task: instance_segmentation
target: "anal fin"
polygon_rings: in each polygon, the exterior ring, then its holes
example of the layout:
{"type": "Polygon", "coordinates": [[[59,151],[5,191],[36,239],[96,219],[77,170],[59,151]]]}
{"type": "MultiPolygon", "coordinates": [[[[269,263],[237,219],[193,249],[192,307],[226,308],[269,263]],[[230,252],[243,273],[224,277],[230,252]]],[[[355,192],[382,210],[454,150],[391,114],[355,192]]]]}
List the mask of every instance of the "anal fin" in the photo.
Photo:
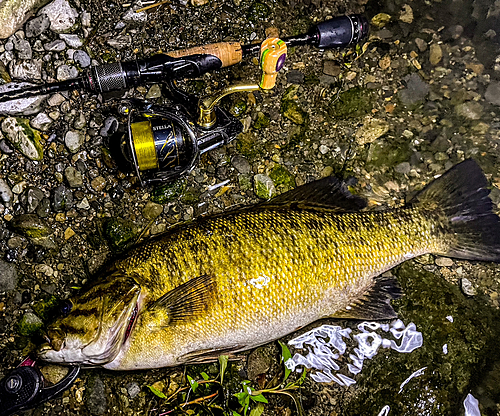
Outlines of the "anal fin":
{"type": "Polygon", "coordinates": [[[394,276],[387,277],[379,276],[375,280],[373,286],[359,299],[345,309],[336,312],[330,317],[344,319],[373,320],[383,320],[396,318],[398,316],[389,302],[393,299],[399,299],[402,295],[402,291],[399,284],[394,276]]]}

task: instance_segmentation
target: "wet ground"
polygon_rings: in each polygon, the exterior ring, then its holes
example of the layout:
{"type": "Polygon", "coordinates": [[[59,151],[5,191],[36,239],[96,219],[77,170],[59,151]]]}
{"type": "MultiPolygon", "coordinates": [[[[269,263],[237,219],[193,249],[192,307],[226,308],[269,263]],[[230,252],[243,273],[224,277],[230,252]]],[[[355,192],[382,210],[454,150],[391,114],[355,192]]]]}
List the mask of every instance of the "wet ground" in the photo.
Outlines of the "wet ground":
{"type": "MultiPolygon", "coordinates": [[[[500,6],[490,1],[433,1],[327,2],[319,0],[279,2],[213,1],[198,7],[173,2],[149,9],[141,20],[126,20],[129,3],[80,0],[73,3],[75,26],[64,31],[78,36],[62,41],[51,28],[39,33],[31,25],[1,45],[0,58],[7,68],[3,80],[17,76],[51,81],[65,78],[86,66],[91,58],[96,64],[144,57],[158,52],[223,40],[237,40],[245,44],[265,38],[265,28],[278,27],[282,36],[304,32],[315,23],[343,13],[365,13],[372,22],[370,38],[362,48],[337,51],[320,51],[310,47],[292,47],[275,89],[269,93],[239,94],[223,100],[223,105],[239,116],[245,131],[229,145],[203,156],[197,168],[172,187],[140,187],[135,177],[119,170],[108,151],[113,138],[108,134],[114,119],[122,121],[117,112],[118,97],[98,97],[79,91],[57,95],[14,122],[38,145],[20,153],[6,121],[1,121],[4,138],[0,143],[2,170],[0,248],[0,377],[13,367],[33,348],[37,329],[46,321],[57,303],[94,278],[98,269],[139,237],[158,234],[172,224],[209,213],[220,212],[235,205],[255,203],[265,197],[259,184],[271,181],[277,193],[332,173],[342,178],[376,210],[398,206],[436,176],[470,156],[480,164],[492,186],[491,195],[499,213],[500,193],[500,24],[500,6]],[[39,60],[39,68],[30,73],[25,67],[39,60]]],[[[458,261],[425,255],[395,270],[406,295],[395,307],[405,324],[414,322],[423,335],[424,345],[408,355],[385,349],[368,362],[350,387],[313,382],[308,376],[297,395],[307,415],[455,415],[464,413],[463,399],[470,393],[479,400],[482,415],[500,415],[499,366],[498,360],[500,268],[492,264],[458,261]],[[401,383],[424,366],[423,374],[412,379],[399,394],[401,383]]],[[[215,378],[219,370],[217,365],[124,373],[88,369],[64,395],[28,413],[37,414],[167,414],[174,406],[155,396],[146,386],[153,384],[167,395],[186,383],[185,375],[202,380],[202,371],[215,378]]],[[[254,388],[263,388],[284,376],[279,347],[274,344],[252,351],[244,361],[230,364],[216,405],[239,410],[233,394],[242,391],[242,380],[250,379],[254,388]]],[[[189,91],[212,92],[235,82],[259,80],[258,62],[248,58],[242,64],[180,84],[189,91]]],[[[296,405],[287,395],[266,394],[269,403],[256,408],[269,415],[296,414],[296,405]]],[[[185,408],[192,414],[222,414],[207,401],[185,408]]],[[[132,93],[162,103],[159,87],[139,87],[132,93]]],[[[211,394],[214,390],[199,390],[198,397],[211,394]]],[[[340,322],[355,329],[356,323],[340,322]]]]}

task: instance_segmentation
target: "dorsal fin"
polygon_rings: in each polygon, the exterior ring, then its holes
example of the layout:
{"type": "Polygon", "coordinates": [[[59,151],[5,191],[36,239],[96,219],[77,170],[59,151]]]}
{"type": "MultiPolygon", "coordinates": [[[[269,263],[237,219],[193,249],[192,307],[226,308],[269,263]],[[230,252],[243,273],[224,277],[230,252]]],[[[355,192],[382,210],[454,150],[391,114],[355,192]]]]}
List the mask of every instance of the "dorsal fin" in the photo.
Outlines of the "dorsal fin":
{"type": "Polygon", "coordinates": [[[194,278],[170,291],[148,306],[148,310],[152,310],[163,307],[167,309],[169,320],[169,324],[189,321],[197,318],[207,312],[213,300],[216,289],[216,282],[210,275],[203,275],[194,278]]]}
{"type": "Polygon", "coordinates": [[[392,319],[398,316],[389,302],[393,299],[399,299],[402,295],[402,291],[399,284],[394,276],[385,277],[380,276],[375,279],[374,284],[367,293],[354,303],[349,306],[344,310],[338,311],[332,315],[333,318],[348,319],[371,320],[379,320],[392,319]]]}
{"type": "Polygon", "coordinates": [[[357,211],[363,208],[367,205],[365,200],[350,193],[345,183],[332,176],[302,185],[278,196],[273,199],[259,205],[263,207],[289,206],[291,207],[296,206],[302,208],[323,208],[331,210],[352,211],[357,211]]]}

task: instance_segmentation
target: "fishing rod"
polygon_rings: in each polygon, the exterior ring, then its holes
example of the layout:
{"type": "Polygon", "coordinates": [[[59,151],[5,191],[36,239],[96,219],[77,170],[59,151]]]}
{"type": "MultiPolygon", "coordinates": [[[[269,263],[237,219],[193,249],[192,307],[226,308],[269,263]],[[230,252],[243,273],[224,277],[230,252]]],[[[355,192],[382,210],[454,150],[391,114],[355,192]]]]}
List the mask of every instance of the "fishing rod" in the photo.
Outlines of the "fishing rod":
{"type": "MultiPolygon", "coordinates": [[[[41,95],[45,95],[61,91],[82,90],[98,93],[122,90],[146,84],[186,78],[194,78],[211,71],[237,64],[248,56],[257,54],[260,49],[260,44],[242,45],[238,42],[220,42],[154,55],[148,58],[134,61],[117,62],[95,66],[86,71],[78,78],[52,83],[26,87],[0,93],[0,102],[41,95]]],[[[323,49],[334,48],[344,48],[360,43],[368,36],[368,20],[363,15],[349,15],[336,17],[313,26],[309,32],[301,35],[288,37],[282,39],[288,47],[308,45],[323,49]]]]}

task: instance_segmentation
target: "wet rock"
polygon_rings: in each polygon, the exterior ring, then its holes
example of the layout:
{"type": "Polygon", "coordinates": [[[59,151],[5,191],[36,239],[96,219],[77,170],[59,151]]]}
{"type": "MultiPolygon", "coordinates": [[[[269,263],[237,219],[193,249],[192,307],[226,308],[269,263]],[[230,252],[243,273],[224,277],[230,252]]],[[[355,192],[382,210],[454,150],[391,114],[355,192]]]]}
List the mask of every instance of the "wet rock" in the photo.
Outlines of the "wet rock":
{"type": "Polygon", "coordinates": [[[110,219],[106,222],[104,231],[107,239],[113,249],[118,250],[122,249],[129,243],[133,242],[137,234],[137,228],[135,224],[131,221],[123,218],[115,217],[110,219]]]}
{"type": "Polygon", "coordinates": [[[260,347],[251,352],[248,358],[247,365],[247,375],[250,380],[256,381],[259,375],[267,373],[270,369],[274,361],[274,357],[269,346],[263,346],[265,347],[260,347]]]}
{"type": "Polygon", "coordinates": [[[82,68],[90,67],[91,63],[91,59],[89,55],[84,51],[80,50],[76,50],[73,56],[73,60],[82,68]]]}
{"type": "Polygon", "coordinates": [[[296,124],[301,125],[305,124],[307,118],[307,114],[295,101],[289,100],[283,100],[281,107],[281,112],[284,117],[289,120],[296,124]]]}
{"type": "Polygon", "coordinates": [[[44,197],[44,194],[39,188],[29,187],[20,195],[20,201],[26,210],[27,213],[30,214],[34,212],[44,197]]]}
{"type": "Polygon", "coordinates": [[[163,205],[150,201],[148,201],[142,211],[142,213],[145,219],[149,220],[153,220],[155,219],[162,214],[163,210],[163,205]]]}
{"type": "Polygon", "coordinates": [[[442,50],[439,44],[435,43],[434,43],[430,45],[429,57],[430,63],[434,66],[438,65],[442,58],[442,50]]]}
{"type": "Polygon", "coordinates": [[[71,130],[66,133],[65,138],[65,143],[68,148],[72,153],[76,153],[80,148],[83,144],[85,140],[85,135],[86,134],[81,131],[77,131],[71,130]]]}
{"type": "Polygon", "coordinates": [[[435,261],[436,265],[437,265],[441,267],[449,267],[453,266],[454,263],[452,259],[445,257],[437,257],[435,261]]]}
{"type": "Polygon", "coordinates": [[[239,155],[236,155],[232,157],[231,162],[235,169],[241,174],[247,174],[251,172],[251,166],[249,162],[243,156],[239,155]]]}
{"type": "Polygon", "coordinates": [[[82,113],[80,113],[73,123],[73,127],[78,130],[82,130],[87,125],[87,121],[84,114],[82,113]]]}
{"type": "Polygon", "coordinates": [[[463,26],[459,25],[453,25],[445,30],[443,33],[443,40],[446,41],[450,41],[458,39],[462,34],[464,30],[463,26]]]}
{"type": "Polygon", "coordinates": [[[11,189],[5,180],[0,178],[0,197],[5,204],[9,205],[11,202],[13,197],[13,193],[11,189]]]}
{"type": "Polygon", "coordinates": [[[287,73],[287,82],[293,84],[302,84],[304,81],[304,74],[298,70],[292,70],[287,73]]]}
{"type": "Polygon", "coordinates": [[[483,106],[479,102],[473,101],[467,101],[466,103],[460,104],[455,107],[455,111],[458,116],[471,120],[476,120],[480,119],[483,113],[483,106]]]}
{"type": "Polygon", "coordinates": [[[403,78],[406,84],[406,88],[399,92],[399,97],[402,103],[403,104],[409,106],[414,105],[424,100],[429,92],[429,85],[423,81],[418,74],[413,73],[403,78]]]}
{"type": "Polygon", "coordinates": [[[161,89],[159,85],[157,84],[153,84],[147,93],[145,98],[147,99],[151,99],[160,98],[162,95],[161,89]]]}
{"type": "Polygon", "coordinates": [[[410,173],[411,167],[410,163],[408,162],[402,162],[395,167],[395,171],[398,173],[407,175],[408,174],[410,173]]]}
{"type": "Polygon", "coordinates": [[[155,188],[152,192],[151,200],[159,204],[165,204],[175,200],[182,195],[185,190],[185,182],[181,180],[178,180],[170,184],[166,184],[155,188]]]}
{"type": "Polygon", "coordinates": [[[68,166],[64,171],[66,179],[71,188],[79,188],[83,186],[83,178],[82,173],[78,171],[78,170],[71,166],[68,166]]]}
{"type": "Polygon", "coordinates": [[[355,136],[358,144],[363,145],[368,144],[373,142],[385,134],[389,131],[389,125],[386,121],[377,119],[373,119],[367,118],[364,122],[362,126],[356,131],[355,136]]]}
{"type": "Polygon", "coordinates": [[[378,14],[374,16],[371,20],[371,25],[379,29],[383,28],[391,20],[391,16],[389,14],[383,13],[378,13],[378,14]]]}
{"type": "Polygon", "coordinates": [[[140,393],[141,389],[137,382],[131,382],[126,385],[126,388],[130,398],[134,399],[140,393]]]}
{"type": "Polygon", "coordinates": [[[33,10],[41,6],[44,2],[44,0],[16,0],[14,1],[4,1],[0,2],[0,14],[1,18],[0,23],[0,38],[3,39],[7,38],[17,31],[31,14],[33,10]]]}
{"type": "Polygon", "coordinates": [[[43,198],[42,200],[37,207],[36,212],[37,215],[41,218],[45,218],[49,216],[51,212],[50,201],[48,198],[43,198]]]}
{"type": "Polygon", "coordinates": [[[60,34],[59,36],[66,44],[67,45],[72,48],[78,48],[82,46],[82,41],[77,34],[60,34]]]}
{"type": "Polygon", "coordinates": [[[137,13],[136,10],[140,8],[136,6],[135,6],[126,11],[127,12],[122,16],[122,20],[126,22],[143,22],[147,21],[147,16],[148,16],[146,11],[142,11],[137,13]]]}
{"type": "Polygon", "coordinates": [[[14,218],[11,222],[11,225],[17,233],[29,238],[36,238],[45,237],[52,233],[48,225],[45,221],[34,214],[24,214],[14,218]]]}
{"type": "Polygon", "coordinates": [[[269,177],[272,181],[275,187],[279,187],[281,192],[285,192],[291,189],[295,188],[296,184],[294,176],[287,170],[284,166],[276,164],[272,169],[270,173],[269,172],[269,177]]]}
{"type": "Polygon", "coordinates": [[[42,80],[42,61],[39,59],[34,59],[32,60],[14,60],[9,63],[9,71],[13,79],[17,79],[25,81],[42,80]]]}
{"type": "Polygon", "coordinates": [[[33,37],[37,37],[47,30],[50,25],[50,21],[45,14],[42,14],[30,20],[26,24],[25,29],[26,37],[30,38],[33,37]]]}
{"type": "Polygon", "coordinates": [[[19,59],[32,59],[32,51],[30,43],[22,37],[18,37],[18,33],[13,38],[13,42],[15,50],[19,53],[17,54],[19,59]]]}
{"type": "Polygon", "coordinates": [[[107,410],[107,399],[105,386],[102,380],[97,376],[88,383],[88,396],[86,401],[86,405],[90,413],[97,416],[103,415],[107,410]]]}
{"type": "Polygon", "coordinates": [[[362,117],[371,112],[373,105],[373,101],[372,92],[364,88],[358,87],[354,87],[342,93],[338,99],[334,98],[329,107],[329,112],[331,116],[343,119],[347,119],[359,117],[362,117]]]}
{"type": "Polygon", "coordinates": [[[57,39],[45,44],[44,47],[45,50],[51,52],[60,52],[66,49],[66,45],[64,41],[60,39],[57,39]]]}
{"type": "Polygon", "coordinates": [[[334,61],[326,60],[323,64],[323,73],[330,76],[337,77],[342,71],[342,70],[338,64],[334,61]]]}
{"type": "Polygon", "coordinates": [[[46,113],[40,112],[30,122],[30,124],[34,129],[39,130],[44,132],[49,130],[50,127],[53,122],[53,121],[46,113]]]}
{"type": "Polygon", "coordinates": [[[500,82],[491,82],[486,90],[485,95],[485,99],[490,103],[495,105],[500,106],[500,82]]]}
{"type": "Polygon", "coordinates": [[[274,184],[272,180],[269,176],[262,174],[258,174],[254,176],[254,191],[257,196],[262,199],[267,200],[271,199],[272,197],[276,195],[276,189],[274,184]]]}
{"type": "Polygon", "coordinates": [[[461,288],[464,294],[468,296],[473,296],[477,295],[477,291],[473,285],[472,284],[470,280],[466,278],[462,278],[461,281],[461,288]]]}
{"type": "Polygon", "coordinates": [[[10,291],[14,290],[17,284],[17,270],[14,265],[11,264],[4,261],[0,260],[0,292],[10,291]]]}
{"type": "Polygon", "coordinates": [[[62,103],[66,101],[65,97],[61,94],[60,93],[56,93],[51,96],[50,97],[47,101],[48,105],[51,106],[58,106],[62,104],[62,103]]]}
{"type": "Polygon", "coordinates": [[[8,117],[2,121],[2,130],[6,135],[6,137],[12,145],[24,155],[32,160],[41,160],[43,157],[43,150],[41,144],[41,137],[38,131],[30,127],[28,119],[8,117]]]}
{"type": "Polygon", "coordinates": [[[415,38],[415,43],[420,52],[423,52],[427,50],[427,44],[423,39],[419,38],[415,38]]]}
{"type": "Polygon", "coordinates": [[[57,72],[56,76],[58,81],[63,81],[76,78],[79,74],[77,68],[71,65],[62,65],[57,68],[57,72]]]}
{"type": "MultiPolygon", "coordinates": [[[[31,115],[39,112],[47,96],[41,96],[26,98],[5,102],[0,102],[0,114],[7,115],[31,115]]],[[[0,85],[0,95],[4,92],[14,90],[16,89],[33,85],[33,84],[25,82],[21,82],[19,83],[11,83],[3,85],[0,85]]]]}
{"type": "Polygon", "coordinates": [[[18,334],[25,336],[30,336],[34,335],[43,327],[43,323],[41,319],[32,312],[26,312],[21,319],[18,324],[18,334]]]}
{"type": "Polygon", "coordinates": [[[404,4],[400,13],[399,20],[400,20],[405,23],[410,24],[413,22],[414,17],[412,8],[407,4],[404,4]]]}
{"type": "Polygon", "coordinates": [[[64,0],[54,0],[46,6],[41,9],[38,14],[40,15],[45,14],[50,22],[50,29],[55,32],[60,33],[70,30],[75,24],[78,17],[78,13],[75,9],[71,7],[68,1],[64,0]]]}
{"type": "Polygon", "coordinates": [[[106,185],[106,180],[104,177],[100,176],[96,177],[97,178],[92,179],[91,184],[92,188],[97,192],[99,192],[103,191],[106,185]]]}
{"type": "Polygon", "coordinates": [[[120,35],[116,37],[108,40],[107,39],[107,44],[112,47],[116,49],[120,50],[125,48],[131,44],[132,40],[131,36],[127,35],[120,35]]]}
{"type": "Polygon", "coordinates": [[[61,185],[54,189],[52,196],[52,206],[55,212],[61,212],[69,210],[73,205],[73,195],[72,191],[65,186],[61,185]]]}

